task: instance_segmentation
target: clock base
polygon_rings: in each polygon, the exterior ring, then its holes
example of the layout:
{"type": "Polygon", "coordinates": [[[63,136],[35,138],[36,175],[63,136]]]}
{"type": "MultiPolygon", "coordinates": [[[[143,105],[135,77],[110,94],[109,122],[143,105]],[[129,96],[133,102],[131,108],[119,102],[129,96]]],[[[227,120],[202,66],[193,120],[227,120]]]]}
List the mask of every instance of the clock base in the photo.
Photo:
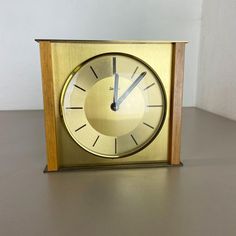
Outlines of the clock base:
{"type": "Polygon", "coordinates": [[[154,168],[173,167],[182,167],[184,163],[180,162],[181,163],[176,165],[170,164],[167,162],[154,162],[150,163],[138,163],[126,164],[108,165],[95,165],[87,166],[89,165],[84,166],[66,167],[59,168],[57,171],[48,171],[47,165],[45,168],[43,172],[45,173],[60,172],[76,171],[87,170],[104,170],[119,169],[123,169],[142,168],[154,168]]]}

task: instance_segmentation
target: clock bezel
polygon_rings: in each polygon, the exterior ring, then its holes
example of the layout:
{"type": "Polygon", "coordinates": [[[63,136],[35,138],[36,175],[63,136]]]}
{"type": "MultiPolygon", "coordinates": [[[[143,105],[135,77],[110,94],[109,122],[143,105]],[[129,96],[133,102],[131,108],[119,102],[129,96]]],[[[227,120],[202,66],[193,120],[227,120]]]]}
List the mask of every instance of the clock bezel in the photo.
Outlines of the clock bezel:
{"type": "Polygon", "coordinates": [[[83,149],[91,154],[95,155],[97,157],[107,159],[118,159],[128,157],[133,155],[141,151],[151,144],[156,138],[159,134],[165,122],[167,111],[167,101],[166,92],[163,84],[159,76],[155,70],[146,62],[138,57],[131,54],[126,53],[122,52],[108,52],[104,53],[98,54],[89,58],[78,65],[70,72],[66,79],[61,92],[60,97],[59,111],[62,118],[64,127],[65,127],[67,132],[72,140],[83,149]],[[127,152],[125,152],[121,155],[107,155],[98,153],[93,151],[85,146],[81,145],[73,136],[68,127],[64,119],[63,108],[65,94],[70,83],[74,76],[83,66],[97,58],[104,56],[112,56],[110,55],[115,55],[127,57],[134,59],[141,63],[149,69],[154,76],[158,83],[162,92],[163,104],[163,110],[162,114],[161,121],[158,126],[153,133],[153,135],[145,142],[141,145],[131,151],[127,152]]]}

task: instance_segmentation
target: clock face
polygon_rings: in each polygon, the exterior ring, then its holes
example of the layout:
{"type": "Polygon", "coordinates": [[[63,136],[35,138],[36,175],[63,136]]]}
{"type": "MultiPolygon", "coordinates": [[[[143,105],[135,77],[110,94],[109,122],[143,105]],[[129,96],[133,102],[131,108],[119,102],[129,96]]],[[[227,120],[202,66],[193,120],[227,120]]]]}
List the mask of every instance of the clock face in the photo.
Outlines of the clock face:
{"type": "Polygon", "coordinates": [[[119,53],[107,53],[92,58],[75,68],[69,76],[64,86],[61,97],[61,109],[65,125],[69,133],[76,143],[86,150],[98,156],[108,158],[118,158],[128,156],[140,150],[148,145],[159,133],[164,122],[166,111],[166,98],[164,89],[159,77],[146,63],[135,57],[127,54],[119,53]]]}

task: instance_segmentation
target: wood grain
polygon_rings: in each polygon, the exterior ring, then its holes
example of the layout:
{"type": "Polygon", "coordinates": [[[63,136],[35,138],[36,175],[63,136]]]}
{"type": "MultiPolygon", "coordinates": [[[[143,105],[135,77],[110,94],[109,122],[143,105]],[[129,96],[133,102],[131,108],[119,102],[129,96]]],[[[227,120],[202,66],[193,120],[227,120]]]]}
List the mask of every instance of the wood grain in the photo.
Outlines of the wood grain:
{"type": "Polygon", "coordinates": [[[179,165],[180,163],[180,158],[181,136],[181,125],[182,103],[183,89],[184,67],[184,57],[185,45],[184,41],[179,43],[174,43],[173,50],[173,73],[171,87],[171,97],[170,112],[170,116],[169,151],[169,156],[168,160],[169,164],[175,165],[179,165]]]}
{"type": "Polygon", "coordinates": [[[52,62],[51,49],[51,43],[48,41],[44,41],[40,42],[40,57],[41,61],[42,79],[43,94],[44,104],[44,113],[45,125],[46,141],[46,145],[47,159],[48,165],[47,167],[48,171],[57,171],[58,169],[57,145],[56,127],[55,112],[54,96],[53,79],[52,62]]]}

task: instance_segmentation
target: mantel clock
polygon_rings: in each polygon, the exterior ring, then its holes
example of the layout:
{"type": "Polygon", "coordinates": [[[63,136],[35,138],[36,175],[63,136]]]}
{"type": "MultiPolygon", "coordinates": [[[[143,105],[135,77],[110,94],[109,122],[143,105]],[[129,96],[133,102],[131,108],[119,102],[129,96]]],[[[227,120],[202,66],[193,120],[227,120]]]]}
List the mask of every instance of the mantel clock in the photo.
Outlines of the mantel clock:
{"type": "Polygon", "coordinates": [[[40,47],[44,103],[45,126],[47,153],[47,171],[55,171],[76,168],[146,167],[161,166],[180,166],[180,136],[184,58],[185,42],[133,41],[94,41],[72,40],[38,40],[40,47]]]}

